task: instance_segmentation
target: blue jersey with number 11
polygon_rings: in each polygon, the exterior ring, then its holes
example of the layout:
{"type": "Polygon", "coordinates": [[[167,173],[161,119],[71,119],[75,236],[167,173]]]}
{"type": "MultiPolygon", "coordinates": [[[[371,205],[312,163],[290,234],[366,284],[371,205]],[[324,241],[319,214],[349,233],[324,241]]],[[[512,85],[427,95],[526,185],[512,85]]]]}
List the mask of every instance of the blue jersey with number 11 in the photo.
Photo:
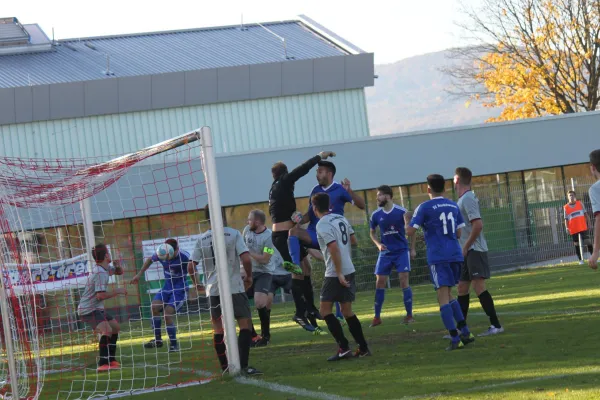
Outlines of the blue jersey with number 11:
{"type": "Polygon", "coordinates": [[[455,202],[442,197],[438,197],[425,202],[418,206],[414,213],[410,226],[423,229],[427,250],[427,259],[429,265],[453,262],[463,262],[464,260],[461,247],[457,238],[456,233],[458,229],[462,228],[465,224],[458,206],[455,202]]]}

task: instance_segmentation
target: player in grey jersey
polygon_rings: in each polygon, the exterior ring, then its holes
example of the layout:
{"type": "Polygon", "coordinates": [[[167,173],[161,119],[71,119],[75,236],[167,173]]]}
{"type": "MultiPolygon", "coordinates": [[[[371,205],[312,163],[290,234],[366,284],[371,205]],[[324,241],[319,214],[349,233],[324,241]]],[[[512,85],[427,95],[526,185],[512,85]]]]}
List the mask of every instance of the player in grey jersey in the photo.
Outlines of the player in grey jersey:
{"type": "Polygon", "coordinates": [[[127,290],[120,288],[112,291],[108,290],[109,279],[110,275],[123,275],[123,268],[117,264],[113,267],[109,266],[112,261],[107,248],[104,244],[97,244],[92,251],[92,256],[95,264],[87,278],[86,285],[81,297],[77,312],[82,321],[92,326],[95,332],[99,334],[99,355],[97,372],[101,372],[120,368],[120,364],[116,359],[116,349],[120,328],[119,323],[110,314],[105,311],[104,301],[120,295],[127,295],[127,290]]]}
{"type": "MultiPolygon", "coordinates": [[[[216,267],[213,245],[213,233],[211,229],[202,234],[196,243],[188,267],[188,272],[198,292],[201,292],[203,288],[197,277],[195,266],[201,262],[206,280],[206,291],[209,301],[213,332],[214,346],[223,371],[227,371],[228,365],[224,336],[218,279],[230,279],[234,316],[238,323],[240,329],[238,341],[240,362],[242,371],[246,376],[259,375],[263,373],[248,365],[251,342],[251,313],[248,298],[245,292],[252,284],[252,262],[249,252],[239,231],[228,227],[224,227],[225,242],[228,271],[228,277],[219,277],[216,267]],[[243,281],[240,272],[240,259],[246,274],[243,281]]],[[[206,219],[210,221],[208,205],[205,210],[206,219]]]]}
{"type": "Polygon", "coordinates": [[[325,276],[320,297],[320,311],[339,347],[338,352],[327,360],[334,361],[353,357],[348,341],[344,335],[342,325],[332,312],[333,302],[339,302],[350,332],[359,346],[354,356],[359,357],[369,356],[371,354],[364,336],[360,322],[352,310],[352,303],[355,299],[356,286],[355,281],[355,270],[351,255],[351,237],[354,233],[350,224],[343,216],[330,213],[330,199],[328,193],[317,193],[311,199],[311,203],[316,216],[320,219],[316,227],[317,238],[326,264],[325,276]]]}
{"type": "Polygon", "coordinates": [[[479,336],[488,336],[505,332],[497,316],[493,299],[486,287],[485,280],[490,279],[491,275],[487,253],[488,249],[486,240],[483,231],[483,224],[480,212],[479,200],[471,188],[472,173],[468,168],[458,167],[455,171],[454,182],[459,198],[457,203],[465,223],[459,240],[462,248],[464,259],[458,285],[458,300],[466,322],[470,299],[470,289],[472,285],[483,309],[490,321],[490,326],[486,332],[480,334],[479,336]]]}
{"type": "Polygon", "coordinates": [[[276,250],[272,241],[272,232],[265,226],[266,220],[266,214],[260,210],[252,210],[249,214],[246,227],[245,227],[242,235],[245,243],[248,248],[252,263],[252,271],[253,285],[251,290],[261,323],[261,336],[257,335],[253,326],[252,331],[252,336],[253,346],[260,347],[268,345],[270,341],[270,308],[268,308],[269,293],[272,282],[272,276],[278,259],[275,255],[276,250]]]}
{"type": "Polygon", "coordinates": [[[590,170],[593,176],[597,181],[590,187],[589,192],[592,208],[592,212],[594,217],[593,230],[594,237],[593,242],[593,251],[588,261],[590,268],[596,270],[600,247],[600,148],[591,152],[589,156],[590,162],[590,170]]]}

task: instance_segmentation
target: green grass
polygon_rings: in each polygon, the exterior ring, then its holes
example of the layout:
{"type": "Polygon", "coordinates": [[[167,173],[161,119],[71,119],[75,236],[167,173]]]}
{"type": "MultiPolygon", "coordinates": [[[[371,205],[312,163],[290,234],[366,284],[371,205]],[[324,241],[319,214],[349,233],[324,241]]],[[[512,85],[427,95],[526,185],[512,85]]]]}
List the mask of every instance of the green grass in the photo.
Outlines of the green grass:
{"type": "MultiPolygon", "coordinates": [[[[421,398],[476,399],[585,399],[600,398],[600,362],[598,355],[597,335],[600,330],[600,275],[582,266],[561,266],[526,271],[495,277],[488,284],[506,332],[496,337],[480,338],[463,350],[451,352],[443,351],[448,343],[440,338],[445,334],[437,306],[435,293],[430,285],[414,286],[414,312],[417,322],[409,326],[400,324],[404,311],[401,291],[397,289],[388,290],[382,316],[384,324],[375,328],[368,328],[372,314],[373,292],[359,293],[355,307],[372,350],[373,357],[329,364],[325,359],[337,349],[330,335],[315,337],[303,331],[289,321],[293,309],[291,304],[280,305],[273,310],[272,342],[269,347],[251,350],[251,364],[266,373],[260,380],[322,393],[354,398],[384,399],[421,398]]],[[[58,396],[65,399],[71,387],[80,391],[67,398],[86,398],[94,389],[96,393],[143,384],[147,387],[168,382],[174,383],[200,377],[191,372],[184,372],[176,368],[191,368],[218,371],[208,330],[183,340],[195,349],[182,352],[181,359],[171,357],[172,370],[148,368],[131,368],[131,364],[167,364],[167,353],[144,353],[139,344],[127,344],[127,335],[123,334],[122,357],[123,369],[117,373],[99,376],[88,369],[85,388],[90,393],[81,394],[83,371],[47,375],[42,398],[56,398],[58,391],[64,391],[58,396]]],[[[231,379],[216,378],[209,384],[143,395],[144,399],[194,399],[204,397],[234,399],[303,399],[307,397],[241,384],[231,379]]],[[[472,294],[469,324],[475,334],[486,330],[488,323],[474,294],[472,294]]],[[[87,361],[93,363],[94,353],[89,353],[87,361]]]]}

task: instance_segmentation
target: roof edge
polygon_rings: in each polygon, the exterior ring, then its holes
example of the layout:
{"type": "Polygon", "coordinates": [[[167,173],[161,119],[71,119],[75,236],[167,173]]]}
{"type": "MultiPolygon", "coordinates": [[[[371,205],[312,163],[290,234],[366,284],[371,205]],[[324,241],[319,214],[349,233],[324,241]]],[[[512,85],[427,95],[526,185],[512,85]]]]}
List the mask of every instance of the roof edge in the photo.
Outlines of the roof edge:
{"type": "Polygon", "coordinates": [[[316,34],[320,36],[324,39],[330,42],[336,46],[345,50],[351,54],[368,53],[362,49],[328,29],[303,13],[298,16],[300,22],[316,34]]]}

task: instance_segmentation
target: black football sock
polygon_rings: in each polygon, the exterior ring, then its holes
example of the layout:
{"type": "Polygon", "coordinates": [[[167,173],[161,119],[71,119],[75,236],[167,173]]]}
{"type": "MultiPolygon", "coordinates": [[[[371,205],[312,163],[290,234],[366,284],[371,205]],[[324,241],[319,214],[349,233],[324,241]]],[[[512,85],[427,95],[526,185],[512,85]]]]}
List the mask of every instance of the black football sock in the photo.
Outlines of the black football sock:
{"type": "Polygon", "coordinates": [[[302,280],[296,279],[292,279],[292,294],[294,301],[296,309],[296,316],[303,318],[305,317],[306,307],[304,296],[304,284],[302,280]]]}
{"type": "Polygon", "coordinates": [[[465,295],[459,295],[457,299],[458,302],[460,306],[465,321],[466,321],[470,303],[470,294],[468,293],[465,295]]]}
{"type": "Polygon", "coordinates": [[[478,296],[480,303],[486,314],[489,318],[490,322],[493,326],[497,328],[501,328],[501,326],[497,316],[493,300],[491,295],[487,290],[483,292],[478,296]]]}
{"type": "Polygon", "coordinates": [[[251,342],[251,334],[250,330],[246,329],[242,329],[239,333],[238,342],[239,351],[240,363],[242,369],[246,369],[248,367],[249,357],[251,342]]]}
{"type": "Polygon", "coordinates": [[[366,340],[364,336],[361,324],[356,315],[351,316],[353,317],[345,318],[348,325],[348,329],[359,346],[361,351],[368,351],[368,346],[366,340]]]}
{"type": "Polygon", "coordinates": [[[580,245],[576,245],[575,247],[576,253],[578,257],[578,258],[581,262],[582,259],[581,250],[579,246],[580,245]]]}
{"type": "Polygon", "coordinates": [[[228,361],[226,353],[226,346],[224,340],[224,334],[213,334],[214,343],[214,347],[216,351],[222,370],[225,371],[228,366],[228,361]]]}
{"type": "Polygon", "coordinates": [[[344,335],[342,327],[339,320],[333,314],[329,314],[324,318],[330,332],[338,344],[339,348],[345,351],[349,349],[349,345],[348,341],[344,335]]]}
{"type": "Polygon", "coordinates": [[[102,335],[99,341],[99,355],[98,366],[109,364],[109,337],[105,335],[102,335]]]}
{"type": "Polygon", "coordinates": [[[258,333],[256,332],[254,324],[252,324],[252,330],[251,337],[254,338],[258,336],[258,333]]]}
{"type": "Polygon", "coordinates": [[[116,346],[118,339],[119,335],[117,334],[112,334],[109,341],[109,362],[116,361],[116,346]]]}
{"type": "Polygon", "coordinates": [[[314,293],[311,278],[312,277],[304,275],[304,296],[306,303],[307,311],[311,312],[315,309],[314,302],[314,293]]]}
{"type": "Polygon", "coordinates": [[[270,339],[270,314],[267,309],[268,308],[264,307],[258,309],[258,312],[261,323],[261,333],[262,337],[266,339],[270,339]]]}

